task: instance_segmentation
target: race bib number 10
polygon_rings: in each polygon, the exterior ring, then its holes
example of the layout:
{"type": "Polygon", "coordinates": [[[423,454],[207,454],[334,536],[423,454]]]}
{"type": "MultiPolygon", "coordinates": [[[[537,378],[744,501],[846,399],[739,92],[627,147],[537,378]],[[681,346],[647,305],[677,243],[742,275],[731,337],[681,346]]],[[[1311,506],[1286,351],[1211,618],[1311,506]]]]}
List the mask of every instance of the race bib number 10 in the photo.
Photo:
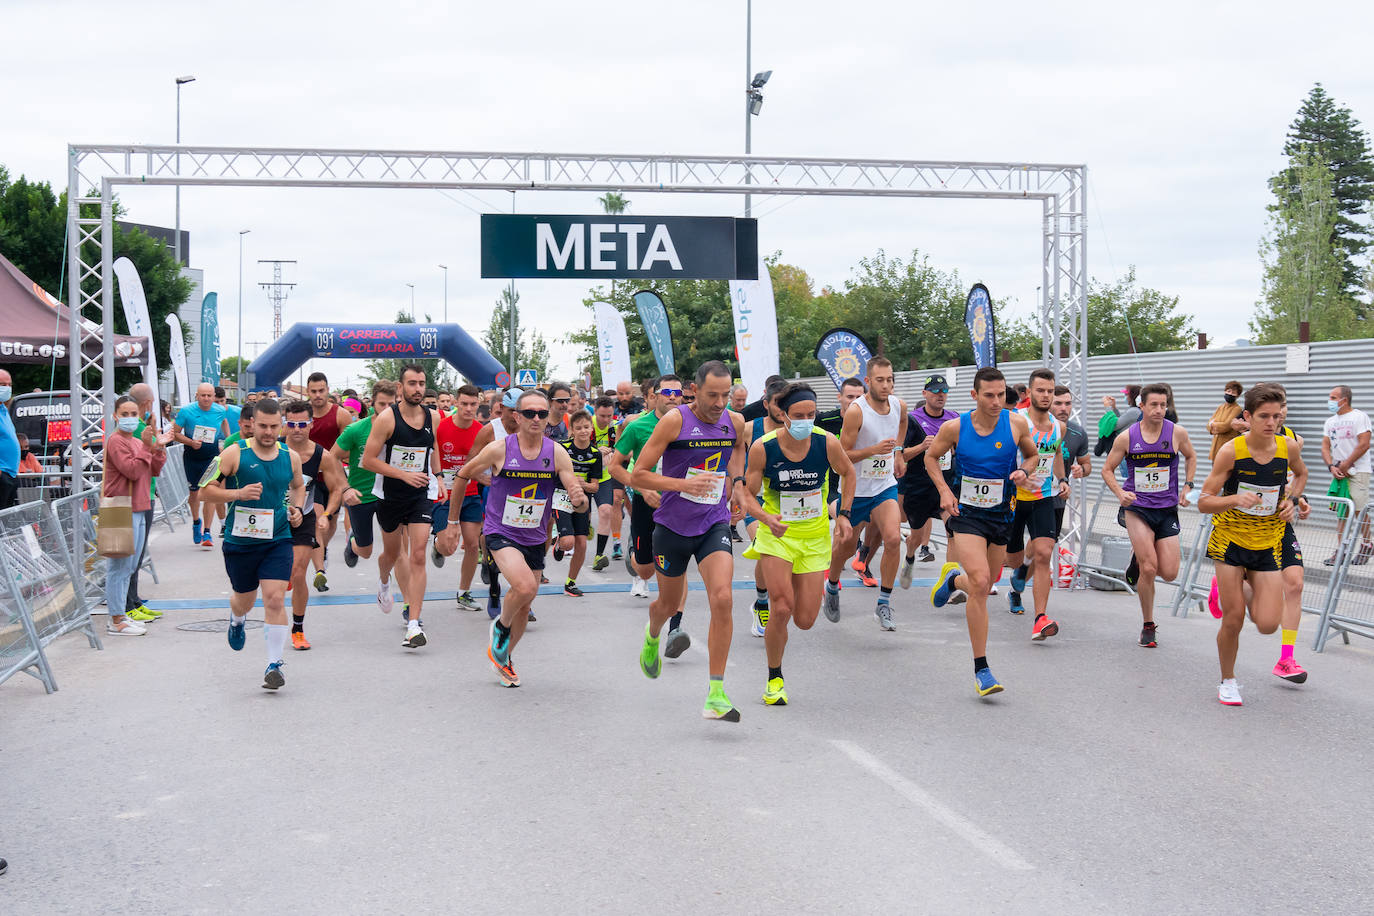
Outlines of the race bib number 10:
{"type": "Polygon", "coordinates": [[[984,479],[962,476],[959,501],[962,504],[977,508],[993,509],[1000,507],[1003,501],[1003,489],[1004,481],[1000,479],[984,479]]]}

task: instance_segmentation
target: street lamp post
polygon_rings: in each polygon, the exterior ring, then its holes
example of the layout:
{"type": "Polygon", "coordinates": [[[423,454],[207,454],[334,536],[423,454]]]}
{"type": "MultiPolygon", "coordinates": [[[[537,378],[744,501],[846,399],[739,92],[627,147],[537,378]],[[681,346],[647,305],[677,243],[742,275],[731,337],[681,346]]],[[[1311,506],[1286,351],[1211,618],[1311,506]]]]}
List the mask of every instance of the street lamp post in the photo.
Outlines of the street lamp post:
{"type": "MultiPolygon", "coordinates": [[[[174,257],[180,270],[181,265],[180,204],[180,185],[178,184],[175,189],[174,257]]],[[[195,81],[196,77],[189,75],[175,78],[176,88],[176,142],[179,147],[181,140],[180,131],[181,87],[185,84],[195,81]]],[[[178,176],[179,174],[179,151],[176,158],[178,176]]]]}
{"type": "Polygon", "coordinates": [[[412,323],[415,319],[415,303],[414,296],[415,284],[407,282],[405,285],[409,287],[411,292],[411,310],[412,323]]]}
{"type": "MultiPolygon", "coordinates": [[[[771,70],[754,73],[751,78],[752,68],[752,0],[747,0],[746,9],[746,78],[748,82],[746,88],[745,127],[745,152],[748,156],[752,151],[751,133],[752,127],[751,118],[760,114],[763,102],[762,87],[771,77],[771,70]]],[[[744,214],[747,219],[751,216],[751,195],[746,192],[744,214]]],[[[746,163],[745,185],[753,183],[751,171],[746,163]]]]}
{"type": "Polygon", "coordinates": [[[444,294],[443,317],[444,323],[447,323],[447,273],[448,269],[446,265],[440,264],[439,268],[444,271],[444,294]]]}
{"type": "Polygon", "coordinates": [[[242,279],[243,257],[243,236],[252,231],[248,229],[239,230],[239,267],[238,312],[238,336],[236,374],[236,382],[238,389],[239,404],[244,403],[242,352],[243,338],[242,279]]]}

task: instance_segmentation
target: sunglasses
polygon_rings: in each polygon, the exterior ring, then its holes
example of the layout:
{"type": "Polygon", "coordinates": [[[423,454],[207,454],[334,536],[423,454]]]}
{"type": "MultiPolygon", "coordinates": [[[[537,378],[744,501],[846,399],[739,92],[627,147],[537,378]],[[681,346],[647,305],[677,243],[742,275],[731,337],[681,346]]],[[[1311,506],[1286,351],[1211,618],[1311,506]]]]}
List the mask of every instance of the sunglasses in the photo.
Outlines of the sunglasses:
{"type": "Polygon", "coordinates": [[[285,421],[285,427],[292,429],[305,429],[310,425],[310,421],[285,421]]]}
{"type": "Polygon", "coordinates": [[[536,409],[522,409],[517,412],[527,419],[546,419],[550,416],[550,411],[546,409],[542,410],[536,409]]]}
{"type": "Polygon", "coordinates": [[[681,396],[684,394],[683,389],[678,388],[676,389],[660,389],[657,393],[661,396],[673,397],[677,396],[681,396]]]}
{"type": "Polygon", "coordinates": [[[552,402],[556,404],[565,404],[570,402],[571,398],[553,398],[552,402]]]}

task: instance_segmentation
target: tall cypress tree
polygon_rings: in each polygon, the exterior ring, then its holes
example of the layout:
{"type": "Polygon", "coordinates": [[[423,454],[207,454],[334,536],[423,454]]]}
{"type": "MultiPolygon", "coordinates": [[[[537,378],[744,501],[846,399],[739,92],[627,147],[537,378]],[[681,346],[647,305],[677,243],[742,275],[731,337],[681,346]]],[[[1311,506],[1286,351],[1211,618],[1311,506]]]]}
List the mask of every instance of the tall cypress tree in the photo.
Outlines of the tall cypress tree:
{"type": "MultiPolygon", "coordinates": [[[[1355,301],[1364,290],[1359,259],[1371,245],[1374,235],[1365,217],[1374,198],[1374,158],[1371,154],[1368,137],[1349,109],[1338,105],[1318,82],[1303,102],[1288,132],[1283,153],[1295,161],[1305,152],[1313,152],[1328,164],[1332,175],[1332,190],[1338,207],[1332,230],[1332,245],[1340,264],[1342,288],[1355,301]]],[[[1294,194],[1299,181],[1296,168],[1292,166],[1277,178],[1294,194]]],[[[1280,201],[1285,197],[1283,191],[1276,187],[1280,201]]]]}

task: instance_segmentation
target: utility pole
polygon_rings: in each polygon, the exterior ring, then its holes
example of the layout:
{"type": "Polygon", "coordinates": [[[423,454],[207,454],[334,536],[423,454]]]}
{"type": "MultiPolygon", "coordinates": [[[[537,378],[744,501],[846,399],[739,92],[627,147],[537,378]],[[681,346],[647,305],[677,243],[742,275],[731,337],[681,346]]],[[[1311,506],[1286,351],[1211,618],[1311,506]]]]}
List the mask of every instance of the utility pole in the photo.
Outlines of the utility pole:
{"type": "MultiPolygon", "coordinates": [[[[517,374],[516,357],[516,291],[513,277],[510,282],[509,327],[509,364],[508,371],[513,385],[517,374]]],[[[516,194],[512,190],[512,214],[516,212],[516,194]]]]}
{"type": "Polygon", "coordinates": [[[271,264],[273,268],[273,282],[259,282],[259,286],[266,290],[270,301],[273,303],[274,320],[273,341],[279,339],[282,333],[282,302],[289,296],[290,290],[298,284],[282,282],[282,269],[285,264],[297,264],[295,260],[271,260],[259,259],[258,264],[271,264]]]}

